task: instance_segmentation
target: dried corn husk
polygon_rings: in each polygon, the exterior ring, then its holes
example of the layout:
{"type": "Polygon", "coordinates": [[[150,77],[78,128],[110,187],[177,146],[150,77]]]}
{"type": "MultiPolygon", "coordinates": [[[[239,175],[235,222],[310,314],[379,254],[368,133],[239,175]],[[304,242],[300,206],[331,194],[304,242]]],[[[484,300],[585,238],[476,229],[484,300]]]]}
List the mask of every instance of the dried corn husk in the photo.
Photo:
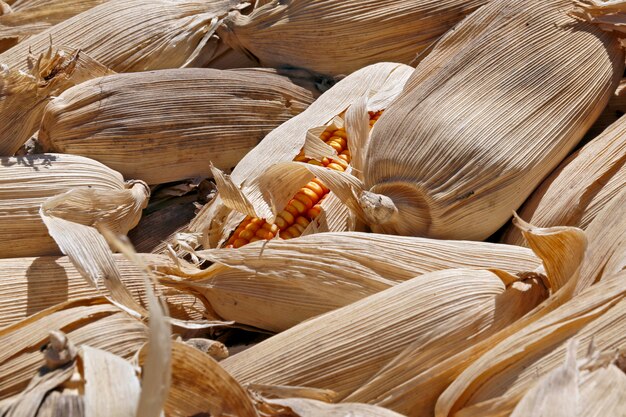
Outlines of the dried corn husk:
{"type": "Polygon", "coordinates": [[[126,359],[131,358],[147,340],[147,329],[145,325],[119,308],[111,304],[102,297],[93,297],[68,302],[54,306],[35,314],[0,331],[0,342],[3,348],[0,354],[0,399],[5,399],[22,391],[27,385],[29,380],[40,365],[39,347],[46,343],[49,331],[55,329],[66,332],[69,338],[78,345],[85,344],[95,348],[102,349],[126,359]]]}
{"type": "Polygon", "coordinates": [[[149,190],[145,184],[140,181],[125,182],[120,174],[95,161],[79,156],[55,154],[43,154],[21,157],[0,157],[0,257],[41,256],[61,253],[55,241],[50,237],[46,228],[39,215],[40,206],[47,198],[73,190],[86,189],[82,201],[73,201],[61,204],[50,210],[52,214],[66,220],[88,225],[99,223],[105,224],[118,233],[124,234],[136,225],[147,202],[149,190]]]}
{"type": "Polygon", "coordinates": [[[304,110],[314,99],[313,94],[275,73],[249,71],[242,73],[235,70],[226,71],[209,69],[174,69],[143,73],[121,74],[94,79],[67,90],[48,104],[45,110],[38,137],[44,151],[70,153],[90,157],[122,173],[125,177],[139,179],[154,184],[210,175],[209,166],[211,162],[220,169],[230,169],[271,130],[304,110]]]}
{"type": "Polygon", "coordinates": [[[567,339],[574,337],[579,341],[578,354],[582,354],[592,340],[595,346],[602,351],[618,352],[623,355],[626,351],[626,287],[626,270],[615,275],[589,288],[560,307],[501,342],[477,360],[458,377],[438,399],[436,416],[500,416],[509,415],[515,405],[539,378],[560,365],[565,357],[567,339]]]}
{"type": "MultiPolygon", "coordinates": [[[[27,0],[16,2],[11,8],[11,13],[3,15],[0,12],[0,45],[4,44],[12,46],[28,37],[36,34],[52,26],[104,2],[108,0],[27,0]]],[[[7,48],[0,47],[0,52],[4,52],[7,48]]]]}
{"type": "MultiPolygon", "coordinates": [[[[586,229],[599,211],[611,201],[626,185],[626,116],[624,116],[604,132],[566,160],[549,176],[524,204],[519,214],[533,224],[540,227],[563,225],[575,226],[586,229]]],[[[502,240],[504,243],[520,245],[523,241],[520,231],[513,227],[509,227],[502,240]]]]}
{"type": "MultiPolygon", "coordinates": [[[[218,47],[212,35],[221,18],[230,11],[245,6],[237,0],[183,0],[179,1],[165,0],[111,0],[84,12],[52,27],[0,54],[0,62],[7,70],[16,72],[30,69],[27,60],[31,54],[38,55],[46,52],[53,42],[71,52],[79,50],[87,54],[103,66],[117,72],[129,72],[202,65],[205,58],[209,59],[218,47]]],[[[37,124],[15,122],[11,107],[3,105],[0,109],[0,155],[11,155],[37,130],[37,124]]],[[[54,91],[42,91],[36,101],[19,93],[14,93],[30,111],[23,114],[31,121],[38,123],[43,109],[35,104],[66,89],[60,86],[54,91]]],[[[5,83],[10,86],[9,92],[24,89],[22,84],[3,75],[0,86],[5,83]]],[[[6,100],[7,93],[1,92],[7,88],[0,88],[0,99],[6,100]]],[[[48,83],[56,79],[55,72],[45,74],[53,77],[48,83]]]]}
{"type": "Polygon", "coordinates": [[[589,23],[576,20],[567,14],[574,9],[571,0],[549,1],[531,0],[527,1],[495,0],[478,10],[443,37],[428,56],[420,63],[403,91],[382,116],[372,132],[364,169],[364,184],[355,187],[353,180],[342,194],[375,232],[440,238],[483,240],[504,224],[532,191],[566,156],[601,112],[618,83],[624,68],[624,55],[617,38],[589,23]]]}
{"type": "Polygon", "coordinates": [[[422,274],[450,268],[497,268],[512,273],[535,270],[541,262],[531,251],[512,246],[477,242],[445,241],[352,232],[338,233],[320,233],[289,240],[276,239],[266,242],[253,243],[238,249],[219,249],[196,252],[198,256],[217,263],[206,270],[170,271],[184,278],[174,280],[175,285],[203,296],[214,311],[223,318],[273,331],[281,331],[309,318],[346,305],[422,274]]]}
{"type": "Polygon", "coordinates": [[[619,86],[615,92],[611,97],[607,105],[602,113],[587,133],[584,139],[588,141],[593,139],[600,135],[606,129],[623,116],[626,112],[626,79],[621,79],[619,86]]]}
{"type": "Polygon", "coordinates": [[[324,0],[313,2],[302,0],[283,2],[275,0],[259,6],[248,15],[233,11],[218,30],[218,35],[233,48],[241,50],[259,61],[262,65],[275,67],[288,66],[306,68],[320,73],[333,75],[348,74],[368,65],[384,61],[391,61],[409,64],[434,41],[468,14],[487,2],[483,0],[437,2],[429,1],[391,0],[383,3],[373,0],[348,1],[324,0]]]}
{"type": "MultiPolygon", "coordinates": [[[[412,69],[405,65],[390,63],[381,63],[364,68],[343,79],[320,97],[305,111],[272,131],[251,151],[237,165],[229,177],[214,169],[219,192],[218,196],[201,210],[190,226],[188,232],[204,235],[201,240],[205,248],[217,247],[228,237],[246,214],[254,213],[263,218],[274,216],[262,192],[282,194],[283,200],[291,197],[282,192],[282,177],[273,177],[271,184],[259,184],[257,180],[273,166],[282,162],[292,161],[304,147],[306,154],[319,159],[327,155],[333,155],[334,150],[322,142],[318,136],[328,125],[344,124],[344,119],[339,117],[351,106],[370,97],[370,110],[384,109],[388,102],[399,93],[412,69]]],[[[316,225],[317,231],[342,231],[355,228],[353,220],[347,209],[331,194],[326,198],[322,205],[325,210],[322,223],[316,225]]],[[[346,121],[349,147],[353,156],[358,153],[357,138],[351,121],[346,121]]]]}
{"type": "MultiPolygon", "coordinates": [[[[98,291],[82,277],[79,271],[73,266],[68,257],[43,256],[35,258],[22,258],[0,259],[0,329],[55,305],[83,297],[98,295],[98,291]]],[[[193,295],[182,293],[176,290],[159,286],[158,291],[167,304],[172,317],[182,320],[201,320],[204,307],[193,295]]],[[[145,307],[146,301],[143,280],[140,269],[119,255],[115,255],[114,259],[121,273],[122,281],[136,300],[145,307]]],[[[165,256],[151,255],[143,255],[144,261],[151,265],[168,264],[169,260],[165,256]]],[[[101,288],[103,294],[109,294],[106,288],[101,288]]]]}
{"type": "Polygon", "coordinates": [[[535,416],[539,417],[606,416],[624,416],[626,412],[626,374],[609,360],[600,356],[598,352],[591,350],[586,357],[576,361],[576,353],[577,343],[576,339],[570,339],[567,349],[565,363],[547,374],[522,398],[513,411],[511,417],[535,416]]]}

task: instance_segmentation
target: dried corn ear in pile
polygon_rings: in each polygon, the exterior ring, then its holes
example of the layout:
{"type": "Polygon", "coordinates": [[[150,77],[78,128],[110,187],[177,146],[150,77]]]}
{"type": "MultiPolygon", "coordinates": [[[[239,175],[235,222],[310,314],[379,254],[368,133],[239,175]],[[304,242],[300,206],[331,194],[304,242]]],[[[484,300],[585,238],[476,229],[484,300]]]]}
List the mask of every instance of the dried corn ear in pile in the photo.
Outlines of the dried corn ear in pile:
{"type": "MultiPolygon", "coordinates": [[[[350,135],[354,134],[348,115],[353,104],[369,97],[369,108],[373,120],[391,99],[398,94],[412,70],[409,66],[392,63],[380,63],[363,68],[340,81],[316,100],[307,110],[284,123],[271,132],[238,163],[230,176],[226,176],[213,169],[218,187],[218,196],[202,209],[187,231],[204,235],[203,244],[206,248],[220,246],[228,240],[247,215],[251,218],[268,219],[265,238],[281,229],[276,225],[272,227],[275,217],[266,200],[267,194],[280,195],[284,201],[279,206],[286,207],[295,194],[286,189],[277,176],[270,183],[259,183],[259,179],[272,167],[280,163],[292,163],[293,159],[315,160],[323,165],[324,157],[335,166],[343,168],[347,159],[354,161],[355,152],[362,152],[362,144],[350,142],[350,135]],[[324,143],[320,135],[327,136],[331,145],[324,143]],[[342,139],[342,127],[347,137],[342,139]],[[333,132],[339,133],[331,140],[333,132]],[[343,149],[338,153],[334,147],[343,149]]],[[[340,231],[354,228],[349,211],[332,194],[319,200],[325,221],[316,230],[340,231]]],[[[320,192],[326,191],[322,182],[310,186],[320,192]]],[[[307,201],[307,211],[316,205],[307,201]]],[[[316,214],[317,206],[312,213],[316,214]]]]}
{"type": "MultiPolygon", "coordinates": [[[[226,243],[227,247],[233,247],[238,248],[255,241],[272,239],[277,236],[283,239],[291,239],[300,236],[310,224],[321,212],[322,208],[321,204],[330,191],[319,178],[314,178],[298,191],[282,211],[277,214],[274,223],[269,223],[265,220],[257,217],[247,216],[232,234],[226,243]]],[[[320,134],[319,138],[337,153],[337,158],[324,157],[320,161],[306,157],[303,150],[296,157],[294,161],[325,167],[340,172],[346,171],[351,161],[351,155],[348,146],[348,140],[345,128],[331,127],[320,134]]],[[[374,125],[382,113],[382,110],[369,112],[370,128],[374,125]]]]}
{"type": "MultiPolygon", "coordinates": [[[[518,213],[521,217],[538,226],[543,227],[562,225],[570,225],[586,229],[602,209],[626,187],[626,116],[623,116],[600,135],[564,161],[533,193],[518,213]]],[[[515,227],[509,227],[502,240],[504,243],[520,245],[524,244],[521,234],[515,227]]]]}
{"type": "Polygon", "coordinates": [[[592,124],[617,86],[624,69],[624,53],[617,38],[592,24],[575,19],[567,14],[575,8],[571,0],[543,1],[526,1],[496,0],[482,7],[445,35],[417,68],[402,93],[387,109],[373,131],[364,165],[364,191],[359,198],[362,216],[375,232],[452,239],[484,240],[503,225],[543,179],[563,160],[592,124]]]}
{"type": "Polygon", "coordinates": [[[420,275],[450,268],[497,268],[512,274],[536,270],[542,263],[528,248],[480,242],[449,241],[353,232],[336,233],[318,233],[290,240],[277,239],[245,246],[237,250],[221,249],[198,251],[198,256],[216,263],[206,270],[188,271],[169,271],[175,286],[201,295],[216,313],[225,320],[231,320],[272,331],[282,331],[312,317],[339,308],[420,275]],[[324,248],[324,262],[320,263],[318,250],[324,248]]]}
{"type": "Polygon", "coordinates": [[[98,5],[103,3],[109,0],[26,0],[17,2],[10,7],[10,12],[3,15],[0,12],[0,52],[3,52],[26,38],[36,34],[52,26],[98,5]]]}
{"type": "Polygon", "coordinates": [[[49,198],[72,190],[85,189],[89,196],[80,201],[66,203],[54,208],[52,214],[64,219],[86,225],[103,224],[118,233],[124,234],[137,224],[148,199],[149,191],[145,183],[138,181],[125,182],[120,174],[95,161],[79,156],[56,154],[42,154],[22,157],[0,157],[0,258],[61,254],[55,242],[49,235],[46,227],[40,217],[40,206],[49,198]]]}
{"type": "Polygon", "coordinates": [[[289,66],[305,68],[319,73],[333,75],[348,74],[376,62],[389,61],[408,64],[445,32],[474,10],[488,1],[482,0],[436,2],[427,0],[389,0],[382,2],[375,0],[322,0],[318,1],[296,0],[285,2],[274,0],[261,5],[248,15],[237,12],[231,13],[216,33],[233,48],[241,50],[257,60],[264,66],[289,66]]]}
{"type": "Polygon", "coordinates": [[[292,83],[289,79],[267,71],[262,72],[204,69],[173,69],[143,73],[121,74],[90,80],[66,91],[51,101],[45,109],[38,137],[44,151],[69,153],[94,158],[128,178],[141,179],[150,184],[156,184],[209,175],[209,160],[222,169],[230,169],[271,130],[303,111],[315,100],[312,93],[292,83]]]}
{"type": "MultiPolygon", "coordinates": [[[[230,11],[241,6],[237,0],[202,1],[192,0],[173,1],[169,0],[111,0],[64,21],[38,34],[0,54],[0,65],[7,71],[29,71],[28,57],[32,55],[37,56],[47,51],[53,45],[64,49],[69,55],[79,50],[105,67],[117,72],[131,72],[201,65],[204,56],[211,56],[211,49],[219,47],[210,39],[218,21],[230,11]]],[[[31,97],[24,98],[17,110],[15,104],[9,105],[5,102],[9,93],[20,96],[22,87],[0,73],[0,155],[12,155],[37,129],[43,108],[35,105],[53,95],[57,95],[70,86],[50,92],[45,90],[39,92],[36,103],[31,97]]],[[[63,72],[51,71],[44,79],[45,83],[51,83],[57,78],[63,78],[63,72]]],[[[33,73],[36,79],[39,74],[33,73]]]]}

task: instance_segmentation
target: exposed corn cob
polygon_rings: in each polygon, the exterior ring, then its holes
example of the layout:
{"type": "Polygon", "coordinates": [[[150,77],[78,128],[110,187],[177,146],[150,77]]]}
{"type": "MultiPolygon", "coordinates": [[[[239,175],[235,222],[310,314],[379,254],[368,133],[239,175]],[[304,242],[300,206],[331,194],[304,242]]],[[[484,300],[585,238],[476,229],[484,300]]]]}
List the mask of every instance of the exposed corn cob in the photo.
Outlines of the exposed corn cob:
{"type": "MultiPolygon", "coordinates": [[[[290,239],[300,236],[314,219],[322,212],[321,204],[323,200],[330,191],[321,180],[315,178],[301,188],[277,216],[273,224],[257,217],[253,218],[249,216],[237,227],[227,242],[225,246],[238,248],[255,241],[272,239],[277,236],[283,239],[290,239]]],[[[304,156],[304,150],[298,154],[294,161],[307,163],[325,167],[344,173],[351,161],[350,152],[347,141],[347,136],[345,128],[331,128],[320,134],[320,139],[333,148],[337,154],[337,158],[323,158],[321,162],[304,156]]],[[[374,125],[383,111],[369,112],[370,128],[374,125]]]]}
{"type": "MultiPolygon", "coordinates": [[[[370,92],[375,95],[370,99],[370,111],[383,110],[390,99],[398,94],[412,68],[401,64],[383,63],[367,67],[352,74],[339,82],[319,98],[303,113],[291,119],[272,131],[251,151],[243,158],[228,178],[215,171],[219,192],[217,198],[203,208],[189,228],[189,232],[204,235],[202,243],[206,247],[216,247],[226,242],[234,229],[238,227],[246,214],[273,222],[275,216],[262,193],[278,195],[284,200],[277,203],[276,207],[285,207],[301,186],[294,188],[293,192],[277,179],[271,186],[259,186],[257,180],[277,163],[293,161],[303,149],[305,157],[321,160],[325,157],[339,160],[334,149],[321,141],[318,136],[327,129],[344,127],[348,137],[355,134],[352,123],[348,123],[349,107],[370,92]],[[346,112],[346,121],[335,116],[346,112]]],[[[354,227],[348,209],[337,203],[336,197],[331,194],[322,200],[321,206],[324,211],[323,221],[317,216],[318,230],[342,231],[354,227]]],[[[357,170],[361,165],[355,165],[355,151],[353,147],[357,148],[357,159],[365,144],[351,138],[348,145],[352,164],[357,170]]],[[[305,185],[311,180],[311,176],[300,185],[305,185]]]]}
{"type": "Polygon", "coordinates": [[[409,64],[434,41],[468,14],[487,1],[481,0],[434,2],[427,0],[388,0],[382,3],[376,0],[320,0],[313,2],[305,0],[293,0],[285,2],[275,0],[259,6],[249,15],[233,12],[218,30],[218,35],[233,48],[242,50],[252,57],[258,59],[263,66],[292,66],[306,68],[320,73],[333,75],[348,74],[363,67],[377,62],[390,61],[409,64]]]}
{"type": "Polygon", "coordinates": [[[284,241],[279,239],[249,245],[236,250],[220,249],[196,252],[200,256],[217,263],[204,271],[170,271],[172,278],[179,276],[184,279],[176,279],[175,285],[202,295],[213,310],[223,318],[274,331],[281,331],[309,318],[349,304],[421,274],[451,268],[497,268],[512,273],[535,270],[541,262],[530,250],[520,247],[477,242],[446,241],[365,233],[347,232],[343,233],[320,233],[284,241]],[[320,263],[318,249],[324,247],[324,262],[320,263]]]}
{"type": "MultiPolygon", "coordinates": [[[[210,57],[218,46],[210,37],[221,19],[231,10],[241,7],[238,0],[199,1],[195,0],[111,0],[77,15],[34,36],[1,54],[0,61],[4,68],[16,72],[29,70],[28,59],[31,54],[37,56],[50,49],[50,38],[57,45],[61,45],[70,53],[79,50],[88,55],[103,66],[117,72],[128,72],[202,65],[204,57],[210,57]]],[[[48,97],[59,94],[68,87],[59,85],[56,91],[40,91],[38,96],[23,98],[21,117],[16,118],[15,110],[0,101],[0,155],[12,155],[37,129],[43,108],[39,104],[46,101],[48,97]]],[[[12,89],[16,88],[13,81],[0,74],[0,85],[6,84],[12,89]]],[[[53,72],[47,75],[53,80],[64,77],[53,72]]],[[[0,89],[2,98],[6,95],[5,89],[0,89]]],[[[22,96],[24,92],[14,91],[15,95],[22,96]]]]}
{"type": "Polygon", "coordinates": [[[39,139],[45,152],[62,152],[86,156],[99,161],[129,178],[140,179],[153,184],[209,175],[209,160],[221,169],[230,169],[271,130],[306,109],[315,100],[312,93],[294,84],[284,77],[268,72],[202,69],[173,69],[144,73],[120,74],[91,80],[66,91],[47,105],[39,131],[39,139]]]}
{"type": "Polygon", "coordinates": [[[624,67],[624,54],[617,38],[589,23],[576,20],[567,14],[574,9],[571,0],[543,1],[537,0],[525,1],[495,0],[479,9],[442,38],[429,55],[420,63],[400,96],[389,106],[373,131],[366,157],[363,191],[356,199],[350,189],[343,193],[375,232],[454,239],[485,239],[503,225],[543,179],[566,157],[600,113],[620,80],[624,67]]]}
{"type": "MultiPolygon", "coordinates": [[[[604,132],[566,160],[549,176],[524,204],[519,213],[521,217],[538,226],[545,227],[560,225],[570,225],[586,229],[598,213],[626,186],[626,117],[625,115],[604,132]]],[[[518,229],[510,226],[502,239],[503,243],[523,245],[523,239],[518,229]]]]}
{"type": "Polygon", "coordinates": [[[11,7],[11,13],[3,15],[0,12],[0,53],[13,46],[28,37],[36,34],[52,26],[109,0],[28,0],[18,2],[11,7]],[[2,47],[3,44],[7,46],[2,47]]]}
{"type": "Polygon", "coordinates": [[[120,234],[124,234],[138,223],[142,209],[147,203],[149,190],[145,184],[140,181],[125,182],[120,174],[95,161],[79,156],[55,154],[43,154],[21,157],[0,157],[0,258],[60,254],[60,250],[40,218],[40,207],[47,198],[72,190],[87,189],[88,196],[83,196],[81,201],[71,201],[52,209],[51,213],[64,219],[86,225],[103,224],[120,234]]]}

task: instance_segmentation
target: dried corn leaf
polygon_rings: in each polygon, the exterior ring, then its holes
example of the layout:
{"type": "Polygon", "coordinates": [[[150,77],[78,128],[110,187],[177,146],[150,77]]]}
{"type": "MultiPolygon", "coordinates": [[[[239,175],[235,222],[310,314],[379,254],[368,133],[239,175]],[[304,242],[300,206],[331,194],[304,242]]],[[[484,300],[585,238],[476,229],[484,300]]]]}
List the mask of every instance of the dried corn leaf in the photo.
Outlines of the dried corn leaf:
{"type": "Polygon", "coordinates": [[[289,398],[287,399],[265,400],[262,415],[267,416],[308,417],[343,417],[348,416],[371,417],[401,417],[402,415],[387,409],[371,405],[355,403],[329,404],[321,401],[309,399],[297,398],[289,398]]]}
{"type": "Polygon", "coordinates": [[[363,196],[357,201],[366,212],[365,219],[376,232],[441,238],[483,240],[502,226],[533,190],[570,152],[603,109],[622,76],[625,57],[617,38],[589,23],[576,20],[567,14],[575,7],[570,0],[517,2],[508,0],[494,0],[475,12],[442,38],[432,51],[418,66],[402,93],[384,113],[373,130],[366,158],[363,196]]]}
{"type": "MultiPolygon", "coordinates": [[[[0,54],[0,62],[7,70],[17,73],[21,70],[28,70],[27,60],[31,54],[37,55],[47,52],[52,42],[71,51],[82,51],[101,64],[117,72],[131,72],[199,65],[213,54],[211,50],[217,47],[212,35],[221,18],[231,11],[244,6],[237,0],[220,0],[208,1],[186,0],[177,1],[167,0],[111,0],[84,12],[52,27],[0,54]]],[[[17,129],[11,118],[5,114],[7,110],[0,109],[0,118],[6,122],[0,125],[0,155],[13,154],[37,129],[36,125],[29,123],[17,129]]],[[[22,100],[23,106],[33,109],[24,116],[38,124],[43,108],[33,106],[41,97],[36,101],[21,94],[13,100],[22,100]]],[[[11,78],[3,77],[3,84],[14,84],[11,78]]],[[[59,87],[53,94],[58,94],[70,86],[59,87]]],[[[48,77],[56,72],[45,73],[48,77]]],[[[0,98],[8,94],[2,93],[0,98]]],[[[10,112],[12,107],[6,107],[10,112]]]]}
{"type": "MultiPolygon", "coordinates": [[[[0,45],[4,42],[14,44],[40,32],[52,26],[104,2],[108,0],[27,0],[18,2],[12,6],[12,13],[3,15],[0,12],[0,45]]],[[[0,53],[4,52],[5,48],[0,48],[0,53]]]]}
{"type": "Polygon", "coordinates": [[[140,182],[125,182],[120,174],[95,161],[78,156],[55,154],[43,154],[21,157],[0,157],[0,242],[0,257],[34,256],[60,254],[58,246],[50,236],[39,215],[40,206],[47,198],[72,190],[85,189],[85,198],[79,201],[70,201],[55,208],[51,213],[62,218],[90,225],[100,221],[120,233],[125,233],[139,221],[141,210],[147,203],[149,191],[145,185],[140,182]]]}
{"type": "Polygon", "coordinates": [[[40,365],[39,347],[45,344],[50,330],[60,330],[67,333],[68,337],[78,345],[88,345],[95,348],[102,349],[126,359],[131,358],[146,341],[148,336],[146,326],[119,308],[111,304],[102,297],[93,297],[71,301],[46,309],[23,320],[0,330],[0,343],[4,346],[0,354],[0,399],[4,399],[21,392],[40,365]]]}
{"type": "MultiPolygon", "coordinates": [[[[52,306],[79,298],[98,295],[98,291],[83,278],[80,273],[72,264],[68,257],[33,257],[29,258],[0,259],[0,329],[52,306]]],[[[204,307],[193,295],[183,293],[158,285],[157,292],[166,302],[172,317],[182,320],[201,320],[204,307]]],[[[115,255],[114,259],[121,273],[122,281],[134,298],[143,306],[147,306],[144,286],[140,270],[132,263],[127,261],[120,255],[115,255]]],[[[166,257],[154,255],[143,255],[144,261],[152,265],[164,265],[170,263],[166,257]]],[[[106,288],[102,288],[103,294],[107,294],[106,288]]]]}
{"type": "Polygon", "coordinates": [[[454,415],[459,417],[476,416],[507,416],[522,397],[538,379],[563,363],[566,352],[566,340],[573,337],[580,341],[578,355],[592,341],[601,351],[616,351],[624,355],[626,344],[626,271],[623,271],[589,288],[563,305],[499,343],[473,363],[451,384],[438,400],[436,408],[436,417],[454,415]]]}
{"type": "Polygon", "coordinates": [[[435,2],[428,0],[413,1],[409,0],[393,0],[382,3],[375,0],[348,1],[322,0],[314,2],[299,0],[285,2],[274,0],[258,6],[248,16],[238,12],[231,13],[216,33],[233,48],[241,50],[265,66],[280,67],[284,66],[306,68],[319,73],[335,75],[348,74],[368,65],[385,61],[399,62],[409,64],[434,41],[468,14],[487,2],[482,0],[435,2]]]}
{"type": "MultiPolygon", "coordinates": [[[[624,116],[599,136],[566,160],[549,176],[524,204],[519,213],[521,217],[540,227],[548,227],[560,225],[577,226],[585,230],[598,214],[626,185],[626,116],[624,116]]],[[[510,226],[502,241],[509,244],[523,244],[523,239],[519,230],[510,226]]]]}
{"type": "MultiPolygon", "coordinates": [[[[337,123],[336,117],[344,112],[353,104],[364,96],[382,96],[386,98],[373,104],[384,106],[404,83],[411,72],[411,68],[405,65],[389,63],[381,63],[364,68],[343,79],[320,97],[303,113],[291,119],[272,131],[251,151],[242,159],[229,177],[225,177],[217,197],[202,209],[189,228],[189,232],[203,234],[202,244],[206,248],[216,247],[226,239],[243,217],[242,212],[246,212],[250,207],[262,209],[266,215],[272,216],[272,211],[259,187],[254,182],[276,163],[292,161],[305,146],[309,131],[327,125],[337,123]]],[[[345,231],[350,221],[349,213],[340,208],[332,211],[326,210],[327,224],[338,228],[330,231],[345,231]]],[[[284,184],[277,181],[265,193],[278,192],[284,194],[284,184]]]]}
{"type": "Polygon", "coordinates": [[[245,72],[204,69],[175,69],[144,73],[122,74],[92,80],[70,89],[51,101],[46,107],[38,137],[44,151],[69,153],[91,157],[118,171],[128,178],[140,179],[155,184],[210,175],[209,164],[210,160],[221,169],[230,169],[270,131],[307,108],[315,99],[309,91],[295,85],[289,79],[270,72],[245,72]]]}
{"type": "Polygon", "coordinates": [[[275,240],[253,243],[238,249],[219,249],[196,252],[200,256],[217,263],[204,271],[170,271],[184,278],[175,281],[175,285],[202,294],[214,310],[223,318],[274,331],[280,331],[316,315],[344,306],[421,274],[449,268],[497,268],[512,273],[536,270],[541,261],[529,250],[513,246],[474,242],[457,242],[350,232],[340,233],[321,233],[290,240],[275,240]],[[324,248],[322,259],[318,248],[324,248]]]}

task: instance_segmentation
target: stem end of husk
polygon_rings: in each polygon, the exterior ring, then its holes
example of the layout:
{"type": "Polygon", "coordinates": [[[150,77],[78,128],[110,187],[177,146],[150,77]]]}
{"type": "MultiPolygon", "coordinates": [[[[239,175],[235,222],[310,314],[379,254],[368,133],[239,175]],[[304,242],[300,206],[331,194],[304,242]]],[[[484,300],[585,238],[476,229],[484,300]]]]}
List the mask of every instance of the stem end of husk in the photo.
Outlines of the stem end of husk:
{"type": "Polygon", "coordinates": [[[367,221],[369,224],[378,225],[389,223],[398,214],[398,210],[392,199],[385,195],[378,194],[368,191],[363,191],[359,197],[359,202],[367,221]]]}

